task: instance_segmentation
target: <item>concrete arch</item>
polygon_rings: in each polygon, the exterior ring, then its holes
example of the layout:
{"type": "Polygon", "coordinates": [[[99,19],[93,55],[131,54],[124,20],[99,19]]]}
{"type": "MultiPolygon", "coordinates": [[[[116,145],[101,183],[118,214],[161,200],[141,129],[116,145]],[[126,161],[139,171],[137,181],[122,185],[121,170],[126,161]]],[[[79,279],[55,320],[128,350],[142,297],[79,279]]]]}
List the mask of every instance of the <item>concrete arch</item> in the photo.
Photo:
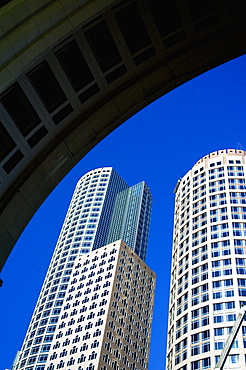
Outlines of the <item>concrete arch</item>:
{"type": "Polygon", "coordinates": [[[102,139],[127,119],[144,107],[169,91],[208,70],[245,53],[246,46],[246,9],[244,0],[221,1],[169,0],[132,0],[119,2],[114,0],[80,0],[76,1],[58,0],[13,0],[2,6],[0,47],[2,51],[1,60],[0,127],[0,252],[0,269],[5,262],[16,241],[35,212],[58,183],[79,160],[102,139]]]}

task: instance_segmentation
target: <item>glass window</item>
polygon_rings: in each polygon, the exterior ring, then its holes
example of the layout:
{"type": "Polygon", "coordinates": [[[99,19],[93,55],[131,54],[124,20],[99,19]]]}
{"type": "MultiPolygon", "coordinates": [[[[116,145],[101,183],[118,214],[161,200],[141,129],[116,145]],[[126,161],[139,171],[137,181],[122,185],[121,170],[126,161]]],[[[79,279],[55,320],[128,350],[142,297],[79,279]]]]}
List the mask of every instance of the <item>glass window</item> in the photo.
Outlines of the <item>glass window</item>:
{"type": "Polygon", "coordinates": [[[217,292],[213,293],[213,299],[218,299],[222,297],[222,292],[217,292]]]}
{"type": "Polygon", "coordinates": [[[225,291],[225,297],[233,297],[234,295],[234,291],[232,290],[227,290],[229,291],[225,291]]]}
{"type": "Polygon", "coordinates": [[[193,361],[195,362],[191,362],[191,370],[199,370],[200,368],[200,361],[193,361]]]}
{"type": "Polygon", "coordinates": [[[200,346],[198,345],[199,346],[192,347],[191,350],[191,354],[192,356],[200,354],[200,346]]]}
{"type": "Polygon", "coordinates": [[[233,279],[227,279],[225,280],[224,281],[224,286],[233,286],[233,279]]]}
{"type": "Polygon", "coordinates": [[[227,309],[231,309],[235,308],[235,302],[233,301],[231,302],[226,302],[225,305],[226,310],[227,309]]]}
{"type": "Polygon", "coordinates": [[[191,342],[194,343],[198,342],[200,339],[200,333],[196,333],[198,334],[193,334],[191,337],[191,342]]]}
{"type": "Polygon", "coordinates": [[[214,316],[214,323],[219,323],[224,321],[224,319],[222,315],[217,315],[219,316],[214,316]]]}
{"type": "Polygon", "coordinates": [[[221,281],[214,281],[213,284],[213,288],[217,288],[221,287],[222,283],[221,281]]]}
{"type": "Polygon", "coordinates": [[[214,335],[217,336],[223,336],[224,334],[224,328],[215,328],[214,331],[214,335]]]}
{"type": "Polygon", "coordinates": [[[200,334],[202,334],[202,341],[208,340],[210,337],[210,332],[211,331],[207,330],[205,331],[204,331],[200,334]]]}
{"type": "Polygon", "coordinates": [[[203,344],[202,345],[202,353],[209,352],[210,350],[210,343],[208,342],[203,344]]]}
{"type": "Polygon", "coordinates": [[[226,315],[226,321],[235,321],[236,319],[236,314],[230,314],[226,315]]]}
{"type": "Polygon", "coordinates": [[[234,364],[239,363],[239,354],[234,354],[236,355],[229,355],[229,362],[230,364],[234,364]]]}
{"type": "Polygon", "coordinates": [[[205,369],[210,367],[210,358],[206,358],[202,360],[202,369],[205,369]]]}
{"type": "Polygon", "coordinates": [[[204,326],[209,325],[209,317],[205,317],[201,319],[201,325],[204,326]]]}
{"type": "Polygon", "coordinates": [[[225,342],[223,341],[218,341],[214,343],[215,347],[215,350],[222,350],[224,347],[225,342]]]}

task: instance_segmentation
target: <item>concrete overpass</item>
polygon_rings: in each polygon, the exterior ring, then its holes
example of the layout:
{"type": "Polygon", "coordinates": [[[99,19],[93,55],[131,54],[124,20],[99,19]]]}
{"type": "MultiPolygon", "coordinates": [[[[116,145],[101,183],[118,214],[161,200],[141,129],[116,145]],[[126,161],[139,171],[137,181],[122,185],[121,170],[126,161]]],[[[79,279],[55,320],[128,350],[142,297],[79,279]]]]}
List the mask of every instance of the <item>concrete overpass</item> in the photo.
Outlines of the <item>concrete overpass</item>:
{"type": "Polygon", "coordinates": [[[246,5],[244,0],[89,0],[2,0],[0,11],[1,88],[0,97],[0,270],[18,238],[31,218],[42,203],[59,182],[78,161],[103,138],[138,111],[169,91],[208,70],[245,53],[246,47],[246,5]]]}

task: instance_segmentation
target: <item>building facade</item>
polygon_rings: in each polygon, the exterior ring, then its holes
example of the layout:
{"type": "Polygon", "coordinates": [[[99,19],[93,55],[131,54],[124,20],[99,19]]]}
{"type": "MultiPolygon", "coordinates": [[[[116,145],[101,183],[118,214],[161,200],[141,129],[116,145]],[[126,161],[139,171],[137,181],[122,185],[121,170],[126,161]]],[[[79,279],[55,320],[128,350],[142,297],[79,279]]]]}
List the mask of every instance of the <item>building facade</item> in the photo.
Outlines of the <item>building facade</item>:
{"type": "MultiPolygon", "coordinates": [[[[39,296],[22,348],[17,367],[22,370],[46,370],[46,363],[49,358],[49,352],[53,349],[51,344],[54,338],[62,312],[67,305],[66,295],[72,288],[74,268],[77,263],[78,258],[98,249],[107,244],[111,221],[115,207],[116,195],[130,188],[112,167],[103,167],[91,171],[84,175],[78,182],[67,213],[39,296]]],[[[145,227],[141,231],[140,236],[148,234],[151,210],[152,199],[150,191],[143,182],[139,187],[144,189],[144,197],[134,198],[134,206],[140,211],[140,216],[135,218],[132,224],[134,232],[139,229],[137,223],[142,215],[141,211],[143,207],[147,209],[145,227]]],[[[134,243],[130,246],[133,251],[141,250],[141,256],[146,256],[147,242],[142,249],[136,249],[134,243]]],[[[125,202],[120,209],[129,208],[129,203],[125,202]]],[[[116,222],[121,222],[121,217],[115,222],[117,229],[121,229],[116,222]]]]}
{"type": "MultiPolygon", "coordinates": [[[[241,306],[246,304],[246,152],[239,150],[220,150],[204,157],[196,163],[193,167],[178,183],[176,187],[171,279],[170,292],[167,355],[167,370],[193,370],[214,369],[241,306]]],[[[223,369],[246,369],[246,322],[239,330],[225,365],[223,369]]]]}
{"type": "Polygon", "coordinates": [[[62,307],[62,314],[59,318],[53,339],[50,345],[49,355],[45,353],[39,356],[45,356],[47,370],[62,369],[86,369],[90,370],[99,369],[133,369],[147,369],[155,283],[155,275],[137,255],[123,241],[119,241],[109,244],[85,256],[78,257],[72,271],[70,287],[66,292],[65,299],[66,304],[62,307]]]}
{"type": "Polygon", "coordinates": [[[130,248],[131,247],[144,262],[146,258],[150,220],[151,207],[152,207],[150,191],[144,181],[117,194],[108,237],[108,243],[120,239],[124,240],[130,248]]]}

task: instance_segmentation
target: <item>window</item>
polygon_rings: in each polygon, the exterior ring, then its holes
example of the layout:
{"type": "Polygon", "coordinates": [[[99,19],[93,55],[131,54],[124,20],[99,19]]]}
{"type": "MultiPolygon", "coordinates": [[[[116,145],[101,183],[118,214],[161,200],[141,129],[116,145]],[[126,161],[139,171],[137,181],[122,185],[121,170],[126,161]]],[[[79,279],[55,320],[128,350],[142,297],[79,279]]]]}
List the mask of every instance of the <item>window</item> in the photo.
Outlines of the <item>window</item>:
{"type": "Polygon", "coordinates": [[[90,334],[88,332],[83,336],[83,340],[86,340],[90,338],[90,334]]]}
{"type": "Polygon", "coordinates": [[[206,358],[202,360],[202,369],[205,369],[210,367],[210,358],[206,358]]]}
{"type": "Polygon", "coordinates": [[[48,355],[40,355],[38,359],[39,362],[46,362],[48,355]]]}
{"type": "Polygon", "coordinates": [[[200,346],[198,345],[199,346],[195,346],[191,348],[191,356],[197,355],[200,354],[200,346]]]}
{"type": "Polygon", "coordinates": [[[224,347],[225,342],[223,341],[217,341],[213,344],[215,345],[215,350],[222,350],[224,347]]]}
{"type": "Polygon", "coordinates": [[[101,332],[98,328],[95,332],[94,331],[93,337],[100,336],[101,332]]]}
{"type": "Polygon", "coordinates": [[[86,358],[86,357],[83,353],[80,357],[79,359],[78,357],[78,363],[80,363],[85,362],[86,358]]]}
{"type": "Polygon", "coordinates": [[[220,281],[217,281],[213,282],[213,288],[215,289],[221,287],[221,283],[223,282],[220,281]]]}
{"type": "Polygon", "coordinates": [[[224,280],[224,286],[233,286],[233,280],[231,279],[226,279],[228,280],[224,280]]]}
{"type": "Polygon", "coordinates": [[[202,341],[205,341],[209,339],[210,337],[210,331],[208,330],[206,330],[201,333],[202,341]]]}
{"type": "Polygon", "coordinates": [[[194,334],[191,336],[191,340],[192,344],[198,342],[200,339],[200,333],[196,333],[198,334],[194,334]]]}
{"type": "Polygon", "coordinates": [[[97,355],[97,354],[94,350],[89,356],[89,360],[91,360],[96,359],[97,355]]]}
{"type": "Polygon", "coordinates": [[[63,368],[65,364],[66,363],[62,360],[61,359],[60,363],[57,364],[57,369],[63,368]]]}
{"type": "Polygon", "coordinates": [[[67,350],[63,349],[63,350],[60,355],[60,357],[63,357],[67,355],[67,350]]]}
{"type": "Polygon", "coordinates": [[[73,365],[75,361],[75,360],[76,359],[72,358],[67,362],[67,366],[73,365]]]}
{"type": "Polygon", "coordinates": [[[199,370],[200,368],[200,361],[193,361],[195,362],[191,362],[191,370],[199,370]]]}
{"type": "Polygon", "coordinates": [[[233,355],[229,355],[229,362],[230,364],[234,364],[239,363],[239,355],[237,354],[233,355]]]}
{"type": "Polygon", "coordinates": [[[206,352],[210,351],[210,344],[208,341],[207,343],[203,343],[202,346],[202,353],[206,353],[206,352]]]}
{"type": "Polygon", "coordinates": [[[214,323],[219,323],[224,321],[224,317],[221,315],[217,315],[219,316],[214,316],[214,323]]]}
{"type": "Polygon", "coordinates": [[[95,340],[91,345],[91,348],[97,348],[99,345],[99,341],[95,340]]]}
{"type": "Polygon", "coordinates": [[[225,308],[228,309],[234,309],[235,307],[235,302],[233,301],[231,302],[226,302],[225,304],[225,308]]]}
{"type": "Polygon", "coordinates": [[[100,316],[105,314],[105,310],[101,309],[98,313],[97,316],[100,316]]]}
{"type": "Polygon", "coordinates": [[[88,348],[88,346],[85,342],[81,347],[80,351],[86,351],[88,348]]]}
{"type": "Polygon", "coordinates": [[[218,299],[222,297],[222,292],[217,292],[213,293],[213,299],[218,299]]]}
{"type": "Polygon", "coordinates": [[[95,367],[92,363],[85,369],[88,370],[94,370],[95,368],[95,367]]]}

